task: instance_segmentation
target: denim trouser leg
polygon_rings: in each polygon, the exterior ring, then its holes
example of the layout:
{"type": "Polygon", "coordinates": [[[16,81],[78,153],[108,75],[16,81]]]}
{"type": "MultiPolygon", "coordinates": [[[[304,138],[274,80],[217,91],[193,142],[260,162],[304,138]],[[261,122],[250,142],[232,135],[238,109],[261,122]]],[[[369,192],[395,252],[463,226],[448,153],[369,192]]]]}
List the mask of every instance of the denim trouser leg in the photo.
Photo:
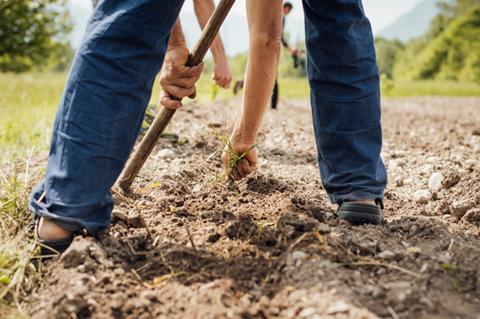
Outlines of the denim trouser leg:
{"type": "Polygon", "coordinates": [[[317,145],[319,166],[322,180],[332,202],[336,203],[347,200],[382,198],[386,182],[386,172],[380,156],[382,142],[379,85],[379,78],[371,26],[364,13],[361,0],[303,0],[306,22],[306,32],[308,56],[308,72],[311,90],[311,98],[314,128],[317,145]]]}
{"type": "Polygon", "coordinates": [[[29,208],[37,215],[51,218],[61,225],[73,231],[85,230],[94,235],[109,224],[113,202],[110,189],[122,170],[137,137],[146,106],[150,98],[153,81],[163,62],[171,29],[183,4],[183,0],[103,0],[96,9],[87,29],[84,40],[76,55],[56,116],[48,162],[44,180],[33,190],[29,208]]]}

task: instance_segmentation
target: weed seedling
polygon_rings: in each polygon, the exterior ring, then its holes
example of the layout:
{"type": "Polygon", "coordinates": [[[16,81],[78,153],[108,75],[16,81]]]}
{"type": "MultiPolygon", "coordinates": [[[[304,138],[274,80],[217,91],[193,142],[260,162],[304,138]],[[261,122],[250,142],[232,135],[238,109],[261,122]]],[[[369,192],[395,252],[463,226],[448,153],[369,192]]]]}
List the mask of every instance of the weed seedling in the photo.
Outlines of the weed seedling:
{"type": "Polygon", "coordinates": [[[227,153],[228,157],[228,162],[223,174],[221,177],[227,180],[229,186],[232,187],[236,184],[234,182],[234,178],[237,169],[237,165],[252,149],[256,147],[256,145],[251,146],[248,150],[240,154],[235,151],[232,145],[228,135],[225,130],[222,134],[217,134],[218,140],[225,146],[223,151],[227,153]]]}

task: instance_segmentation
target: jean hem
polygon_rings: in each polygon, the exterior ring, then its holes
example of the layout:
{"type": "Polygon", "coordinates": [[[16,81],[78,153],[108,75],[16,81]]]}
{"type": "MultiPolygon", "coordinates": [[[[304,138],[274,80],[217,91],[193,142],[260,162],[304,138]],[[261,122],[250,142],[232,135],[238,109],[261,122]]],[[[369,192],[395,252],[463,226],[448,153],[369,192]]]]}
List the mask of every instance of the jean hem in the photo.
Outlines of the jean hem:
{"type": "Polygon", "coordinates": [[[347,194],[329,194],[329,197],[332,204],[338,204],[342,202],[349,201],[373,200],[383,200],[384,198],[384,191],[379,192],[361,191],[354,191],[356,192],[351,192],[347,194]]]}

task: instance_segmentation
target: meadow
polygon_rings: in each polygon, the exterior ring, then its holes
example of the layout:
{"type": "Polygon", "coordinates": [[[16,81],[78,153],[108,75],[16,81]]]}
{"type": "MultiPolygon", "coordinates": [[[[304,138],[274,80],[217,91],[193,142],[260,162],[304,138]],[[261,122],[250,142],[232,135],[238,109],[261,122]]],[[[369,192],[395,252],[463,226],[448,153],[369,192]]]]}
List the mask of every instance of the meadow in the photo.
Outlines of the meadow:
{"type": "MultiPolygon", "coordinates": [[[[0,144],[2,148],[0,155],[0,162],[2,166],[17,159],[24,159],[30,154],[47,150],[56,107],[61,94],[67,75],[63,73],[29,73],[27,74],[0,74],[0,144]]],[[[416,96],[480,96],[480,84],[465,82],[443,81],[399,81],[385,80],[382,86],[382,96],[389,98],[396,98],[416,96]]],[[[309,90],[307,80],[303,78],[279,78],[281,99],[290,99],[307,100],[309,96],[309,90]]],[[[234,97],[232,90],[214,89],[209,75],[205,74],[198,83],[198,100],[205,103],[211,101],[216,90],[215,99],[222,100],[234,97]]],[[[157,80],[152,95],[151,103],[158,104],[159,86],[157,80]]]]}

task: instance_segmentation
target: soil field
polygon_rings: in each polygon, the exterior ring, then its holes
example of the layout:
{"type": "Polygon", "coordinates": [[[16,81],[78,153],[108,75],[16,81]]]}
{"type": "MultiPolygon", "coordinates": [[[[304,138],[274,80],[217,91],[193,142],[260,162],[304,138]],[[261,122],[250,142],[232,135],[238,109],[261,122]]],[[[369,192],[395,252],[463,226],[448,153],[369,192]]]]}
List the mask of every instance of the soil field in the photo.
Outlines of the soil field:
{"type": "Polygon", "coordinates": [[[133,197],[117,195],[112,226],[97,240],[79,237],[65,254],[49,263],[41,284],[30,296],[29,311],[36,318],[480,318],[480,98],[420,98],[383,101],[384,146],[382,155],[389,172],[389,183],[385,198],[386,221],[380,226],[352,226],[335,218],[335,205],[330,204],[320,181],[308,102],[284,101],[277,111],[268,111],[258,144],[260,159],[258,172],[233,188],[225,186],[219,159],[223,146],[217,139],[233,121],[239,109],[239,100],[203,105],[192,104],[177,113],[169,130],[176,134],[162,140],[133,187],[133,197]]]}

